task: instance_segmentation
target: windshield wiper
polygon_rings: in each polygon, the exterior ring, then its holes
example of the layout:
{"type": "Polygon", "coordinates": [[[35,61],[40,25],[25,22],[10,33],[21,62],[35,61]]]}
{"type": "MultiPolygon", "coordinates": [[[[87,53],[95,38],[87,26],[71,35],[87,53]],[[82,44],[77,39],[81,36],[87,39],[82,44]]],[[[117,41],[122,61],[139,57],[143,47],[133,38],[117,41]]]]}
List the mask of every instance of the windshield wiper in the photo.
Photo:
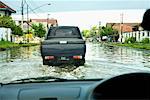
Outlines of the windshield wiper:
{"type": "Polygon", "coordinates": [[[21,83],[30,83],[43,82],[60,82],[67,81],[67,79],[59,78],[51,76],[43,76],[43,77],[29,78],[21,79],[12,81],[8,83],[5,84],[21,83]]]}

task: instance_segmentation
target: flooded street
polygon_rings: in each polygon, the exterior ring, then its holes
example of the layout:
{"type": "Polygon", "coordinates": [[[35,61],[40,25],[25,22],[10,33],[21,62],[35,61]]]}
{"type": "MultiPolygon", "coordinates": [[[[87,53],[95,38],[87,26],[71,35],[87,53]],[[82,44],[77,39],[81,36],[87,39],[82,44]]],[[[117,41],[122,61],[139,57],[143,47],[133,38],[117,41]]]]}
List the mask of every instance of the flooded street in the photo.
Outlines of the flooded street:
{"type": "Polygon", "coordinates": [[[50,66],[46,66],[42,65],[42,59],[40,55],[40,51],[39,46],[29,47],[16,48],[14,49],[4,51],[0,51],[0,82],[6,82],[18,79],[25,78],[43,76],[53,76],[63,78],[76,79],[97,78],[103,78],[121,74],[125,73],[143,71],[149,71],[150,73],[150,51],[146,50],[135,49],[122,47],[116,47],[106,46],[102,44],[99,44],[87,43],[86,61],[85,66],[81,66],[77,68],[73,66],[54,67],[50,66]]]}

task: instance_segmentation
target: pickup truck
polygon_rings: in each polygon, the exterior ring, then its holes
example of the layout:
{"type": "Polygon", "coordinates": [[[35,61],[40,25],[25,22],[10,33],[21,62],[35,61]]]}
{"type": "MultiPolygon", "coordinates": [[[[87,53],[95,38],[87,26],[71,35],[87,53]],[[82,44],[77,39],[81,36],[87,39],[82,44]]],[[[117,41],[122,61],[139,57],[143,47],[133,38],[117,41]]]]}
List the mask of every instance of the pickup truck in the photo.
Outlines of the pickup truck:
{"type": "Polygon", "coordinates": [[[72,26],[60,26],[56,27],[53,27],[49,29],[48,34],[47,34],[45,39],[41,44],[41,54],[43,61],[43,65],[56,66],[67,64],[70,64],[78,67],[84,65],[85,61],[86,46],[85,41],[84,41],[82,36],[78,27],[72,26]]]}

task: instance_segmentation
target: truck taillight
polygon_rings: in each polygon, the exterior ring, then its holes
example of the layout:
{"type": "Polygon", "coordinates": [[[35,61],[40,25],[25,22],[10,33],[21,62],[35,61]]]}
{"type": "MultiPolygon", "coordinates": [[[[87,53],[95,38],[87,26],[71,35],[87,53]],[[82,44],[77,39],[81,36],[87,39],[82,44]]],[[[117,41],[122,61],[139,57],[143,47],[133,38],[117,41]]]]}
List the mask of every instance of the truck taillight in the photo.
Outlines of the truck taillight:
{"type": "Polygon", "coordinates": [[[56,57],[53,56],[45,56],[45,60],[52,60],[56,57]]]}
{"type": "Polygon", "coordinates": [[[73,59],[82,59],[82,56],[73,56],[73,59]]]}

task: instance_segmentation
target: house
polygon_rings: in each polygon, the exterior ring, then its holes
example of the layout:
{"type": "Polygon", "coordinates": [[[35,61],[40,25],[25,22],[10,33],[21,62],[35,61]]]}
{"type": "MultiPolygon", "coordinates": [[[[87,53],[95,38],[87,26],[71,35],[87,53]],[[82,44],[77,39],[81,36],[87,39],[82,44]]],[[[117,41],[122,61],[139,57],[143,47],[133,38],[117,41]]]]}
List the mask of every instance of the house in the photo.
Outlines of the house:
{"type": "Polygon", "coordinates": [[[7,5],[1,1],[0,2],[0,16],[6,15],[4,16],[9,16],[13,13],[17,13],[16,12],[15,10],[11,8],[7,5]]]}
{"type": "Polygon", "coordinates": [[[150,32],[148,31],[143,31],[143,29],[140,25],[140,23],[122,23],[124,24],[116,23],[107,23],[107,26],[111,26],[112,28],[116,29],[120,32],[119,39],[120,42],[125,42],[126,39],[133,37],[135,38],[137,42],[139,42],[143,40],[145,38],[149,38],[150,40],[150,32]]]}
{"type": "MultiPolygon", "coordinates": [[[[57,19],[51,18],[53,19],[30,19],[29,24],[29,28],[31,28],[31,25],[34,24],[42,23],[47,31],[47,27],[48,28],[51,26],[58,26],[58,22],[57,19]]],[[[27,20],[24,20],[23,23],[23,30],[25,33],[28,29],[28,27],[27,20]]],[[[21,25],[21,19],[18,18],[18,20],[16,17],[15,21],[17,25],[21,25]]]]}
{"type": "MultiPolygon", "coordinates": [[[[16,11],[8,6],[9,5],[4,4],[1,0],[0,2],[0,16],[11,16],[12,13],[16,13],[16,11]]],[[[11,29],[10,28],[0,27],[0,42],[1,40],[12,41],[11,29]]]]}
{"type": "Polygon", "coordinates": [[[45,26],[46,30],[48,30],[46,29],[52,26],[58,26],[58,22],[57,19],[51,18],[53,19],[31,19],[30,22],[33,23],[41,23],[45,26]]]}
{"type": "Polygon", "coordinates": [[[118,41],[120,42],[124,42],[127,37],[128,36],[123,33],[128,33],[126,34],[133,32],[133,31],[137,31],[141,30],[140,23],[107,23],[106,26],[111,27],[114,29],[117,29],[119,33],[119,37],[118,41]]]}
{"type": "Polygon", "coordinates": [[[124,24],[118,23],[107,23],[106,26],[108,26],[118,30],[119,32],[123,31],[121,32],[130,32],[139,30],[140,26],[140,23],[122,23],[124,24]]]}

